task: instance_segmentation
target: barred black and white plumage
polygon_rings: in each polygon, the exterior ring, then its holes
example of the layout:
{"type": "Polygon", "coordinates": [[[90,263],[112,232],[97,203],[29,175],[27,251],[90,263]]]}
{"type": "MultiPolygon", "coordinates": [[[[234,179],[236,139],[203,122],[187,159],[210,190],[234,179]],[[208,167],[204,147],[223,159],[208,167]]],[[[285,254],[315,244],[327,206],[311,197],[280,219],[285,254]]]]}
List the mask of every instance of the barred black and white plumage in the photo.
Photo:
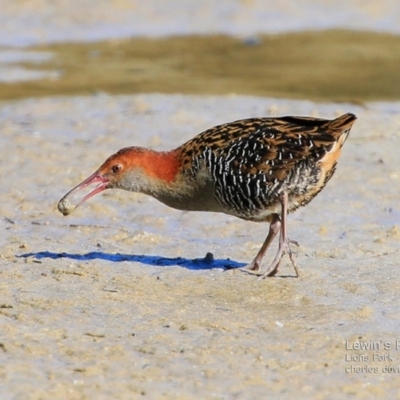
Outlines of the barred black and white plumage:
{"type": "Polygon", "coordinates": [[[183,169],[185,173],[195,179],[200,168],[204,166],[208,169],[215,188],[215,198],[228,213],[247,220],[264,221],[280,207],[279,197],[283,191],[288,193],[288,211],[292,212],[300,206],[306,205],[323,188],[334,172],[336,160],[327,171],[323,166],[323,159],[334,147],[341,136],[340,148],[343,144],[345,139],[355,118],[354,114],[347,114],[335,120],[331,120],[302,117],[260,118],[245,119],[214,127],[197,136],[182,146],[183,169]]]}

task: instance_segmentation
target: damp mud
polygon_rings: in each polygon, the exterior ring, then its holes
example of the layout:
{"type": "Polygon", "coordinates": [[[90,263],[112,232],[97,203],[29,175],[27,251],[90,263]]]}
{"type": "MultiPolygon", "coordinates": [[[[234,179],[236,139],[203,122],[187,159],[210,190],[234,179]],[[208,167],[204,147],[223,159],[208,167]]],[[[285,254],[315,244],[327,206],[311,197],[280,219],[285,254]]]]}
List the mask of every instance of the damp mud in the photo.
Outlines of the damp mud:
{"type": "MultiPolygon", "coordinates": [[[[400,103],[338,104],[244,96],[193,96],[158,94],[101,95],[39,98],[3,103],[0,108],[1,147],[0,260],[0,370],[2,398],[63,399],[115,398],[184,399],[250,399],[270,397],[289,398],[394,398],[398,397],[398,319],[400,215],[399,203],[400,167],[398,148],[400,129],[400,103]],[[289,216],[288,235],[302,244],[296,251],[300,274],[296,279],[289,260],[285,258],[277,277],[261,280],[238,270],[253,258],[267,234],[268,226],[213,213],[187,213],[173,210],[144,195],[109,189],[84,203],[66,218],[57,211],[58,199],[97,169],[108,155],[125,146],[134,145],[164,150],[174,148],[203,130],[217,124],[245,117],[275,115],[308,115],[331,119],[345,112],[354,112],[358,118],[344,147],[335,176],[313,202],[289,216]]],[[[276,246],[267,255],[265,262],[271,262],[276,246]]]]}

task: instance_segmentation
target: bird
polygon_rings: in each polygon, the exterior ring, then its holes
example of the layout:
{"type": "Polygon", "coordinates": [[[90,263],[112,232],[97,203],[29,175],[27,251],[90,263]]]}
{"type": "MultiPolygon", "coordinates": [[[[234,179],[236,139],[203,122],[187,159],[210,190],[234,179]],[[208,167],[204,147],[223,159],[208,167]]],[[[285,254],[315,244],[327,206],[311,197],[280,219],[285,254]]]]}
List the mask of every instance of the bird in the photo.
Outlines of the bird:
{"type": "Polygon", "coordinates": [[[204,131],[182,145],[170,151],[158,151],[137,146],[123,148],[107,158],[95,172],[65,195],[58,203],[58,210],[65,216],[93,196],[107,189],[119,189],[146,194],[175,209],[187,211],[221,212],[248,221],[269,223],[269,229],[265,240],[252,262],[241,269],[245,272],[264,278],[275,276],[278,271],[283,257],[287,254],[294,268],[295,276],[299,276],[296,259],[290,245],[300,245],[297,241],[289,239],[287,235],[287,224],[288,214],[309,203],[326,185],[334,173],[341,150],[356,119],[355,114],[347,113],[333,120],[303,116],[294,116],[247,118],[215,126],[204,131]],[[262,264],[264,256],[274,239],[279,233],[279,239],[277,252],[271,263],[263,271],[262,264]],[[79,201],[70,202],[71,195],[89,186],[93,189],[79,201]]]}

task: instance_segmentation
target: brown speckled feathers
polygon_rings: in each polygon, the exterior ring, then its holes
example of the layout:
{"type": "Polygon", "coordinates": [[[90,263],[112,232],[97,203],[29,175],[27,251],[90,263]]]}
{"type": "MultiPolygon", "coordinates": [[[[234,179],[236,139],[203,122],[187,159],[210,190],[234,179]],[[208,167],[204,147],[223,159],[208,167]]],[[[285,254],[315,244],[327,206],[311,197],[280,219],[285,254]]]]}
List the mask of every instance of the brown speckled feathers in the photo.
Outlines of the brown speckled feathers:
{"type": "Polygon", "coordinates": [[[259,220],[258,214],[264,209],[272,206],[282,191],[288,191],[289,199],[289,211],[295,210],[298,206],[307,204],[325,185],[333,173],[340,150],[356,117],[350,113],[333,120],[320,119],[305,117],[257,118],[241,120],[217,126],[198,135],[180,147],[182,158],[181,164],[185,174],[194,177],[204,163],[215,181],[215,195],[223,206],[238,216],[245,219],[259,220]],[[324,157],[332,151],[337,152],[328,168],[324,168],[324,157]]]}

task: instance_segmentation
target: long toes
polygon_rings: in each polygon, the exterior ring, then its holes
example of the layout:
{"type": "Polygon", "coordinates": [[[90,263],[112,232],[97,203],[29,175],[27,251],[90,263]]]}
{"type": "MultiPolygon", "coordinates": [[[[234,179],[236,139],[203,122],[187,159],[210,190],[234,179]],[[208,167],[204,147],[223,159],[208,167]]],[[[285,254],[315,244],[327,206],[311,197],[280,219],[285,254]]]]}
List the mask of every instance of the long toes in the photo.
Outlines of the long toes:
{"type": "Polygon", "coordinates": [[[259,273],[260,267],[258,263],[253,262],[244,267],[240,268],[241,271],[251,274],[255,274],[258,275],[259,273]]]}
{"type": "Polygon", "coordinates": [[[290,239],[287,239],[287,243],[289,244],[293,244],[298,247],[300,246],[300,243],[298,241],[290,239]]]}
{"type": "Polygon", "coordinates": [[[290,260],[295,271],[296,275],[296,277],[299,277],[299,275],[296,259],[294,255],[290,252],[289,255],[290,260]]]}
{"type": "Polygon", "coordinates": [[[280,259],[276,262],[275,262],[271,265],[268,268],[264,273],[260,274],[261,275],[259,279],[264,279],[268,277],[272,277],[276,275],[278,271],[280,264],[281,259],[280,259]]]}
{"type": "Polygon", "coordinates": [[[267,270],[265,273],[261,275],[259,279],[264,279],[268,277],[273,277],[277,274],[278,270],[278,268],[276,268],[269,272],[267,270]]]}
{"type": "Polygon", "coordinates": [[[248,270],[244,269],[241,268],[240,270],[245,273],[249,274],[250,275],[260,276],[264,274],[263,273],[259,271],[252,270],[248,270]]]}

